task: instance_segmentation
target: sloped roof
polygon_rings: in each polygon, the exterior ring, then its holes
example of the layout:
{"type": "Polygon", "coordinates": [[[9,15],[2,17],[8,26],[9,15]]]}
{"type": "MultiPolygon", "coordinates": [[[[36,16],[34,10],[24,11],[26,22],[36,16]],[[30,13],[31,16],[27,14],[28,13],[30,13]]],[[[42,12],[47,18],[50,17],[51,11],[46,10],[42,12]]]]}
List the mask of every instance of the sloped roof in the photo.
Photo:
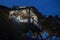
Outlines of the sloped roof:
{"type": "Polygon", "coordinates": [[[0,4],[0,8],[8,9],[8,7],[1,5],[0,4]]]}
{"type": "Polygon", "coordinates": [[[38,17],[38,18],[42,19],[40,18],[44,18],[41,12],[37,12],[39,11],[33,6],[27,6],[29,7],[23,6],[24,7],[17,6],[13,6],[12,10],[19,10],[28,9],[32,9],[32,10],[38,17]]]}
{"type": "Polygon", "coordinates": [[[0,11],[8,10],[11,9],[5,6],[1,5],[0,5],[0,11]]]}
{"type": "Polygon", "coordinates": [[[36,14],[39,19],[40,19],[44,18],[41,12],[37,12],[39,11],[33,6],[27,6],[29,7],[23,6],[24,7],[18,6],[14,6],[11,8],[1,5],[0,4],[0,9],[3,9],[1,10],[0,11],[1,12],[2,10],[2,13],[4,9],[5,11],[8,10],[6,11],[11,10],[17,10],[28,9],[32,9],[32,11],[36,14]]]}

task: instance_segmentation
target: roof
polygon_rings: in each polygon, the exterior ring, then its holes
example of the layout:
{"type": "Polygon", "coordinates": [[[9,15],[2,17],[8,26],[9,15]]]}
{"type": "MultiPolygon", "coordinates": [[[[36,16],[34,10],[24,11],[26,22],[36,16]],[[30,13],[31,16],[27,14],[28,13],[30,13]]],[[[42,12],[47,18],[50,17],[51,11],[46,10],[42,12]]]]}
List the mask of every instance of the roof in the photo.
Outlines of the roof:
{"type": "Polygon", "coordinates": [[[0,6],[0,11],[10,10],[9,9],[11,8],[1,5],[0,6]]]}
{"type": "Polygon", "coordinates": [[[0,8],[4,10],[0,10],[0,12],[3,11],[1,12],[8,10],[6,11],[15,10],[19,10],[28,9],[32,9],[32,11],[36,14],[39,19],[40,19],[44,18],[41,12],[37,12],[39,11],[33,6],[27,6],[29,7],[23,6],[24,7],[18,6],[14,6],[11,8],[4,6],[0,5],[0,8]]]}
{"type": "Polygon", "coordinates": [[[10,10],[19,10],[28,9],[32,9],[32,10],[38,17],[38,18],[42,19],[40,18],[44,18],[41,12],[37,12],[39,11],[33,6],[27,6],[29,7],[23,6],[24,7],[16,6],[12,6],[14,7],[10,10]]]}

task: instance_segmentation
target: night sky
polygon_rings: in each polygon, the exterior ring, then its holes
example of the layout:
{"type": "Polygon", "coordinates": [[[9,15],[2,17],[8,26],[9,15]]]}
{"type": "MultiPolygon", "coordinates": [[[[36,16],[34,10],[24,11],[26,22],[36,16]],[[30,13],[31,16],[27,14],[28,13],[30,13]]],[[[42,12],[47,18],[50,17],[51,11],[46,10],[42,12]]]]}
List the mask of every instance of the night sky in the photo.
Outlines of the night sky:
{"type": "Polygon", "coordinates": [[[11,7],[15,5],[18,6],[33,6],[37,8],[39,12],[40,12],[44,15],[48,16],[49,15],[53,15],[53,16],[57,14],[58,15],[60,16],[60,0],[0,0],[0,5],[5,5],[3,6],[11,7]]]}

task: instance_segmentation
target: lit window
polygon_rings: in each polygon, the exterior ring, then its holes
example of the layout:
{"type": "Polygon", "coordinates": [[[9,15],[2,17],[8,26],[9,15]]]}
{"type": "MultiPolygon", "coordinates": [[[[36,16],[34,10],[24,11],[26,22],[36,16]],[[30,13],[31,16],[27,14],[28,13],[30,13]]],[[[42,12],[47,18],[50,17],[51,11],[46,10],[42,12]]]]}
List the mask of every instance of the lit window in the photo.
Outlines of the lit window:
{"type": "Polygon", "coordinates": [[[36,23],[38,22],[38,18],[32,10],[30,10],[30,12],[31,20],[29,21],[36,23]]]}
{"type": "Polygon", "coordinates": [[[16,21],[19,22],[28,22],[29,16],[30,15],[31,19],[30,17],[30,22],[33,23],[34,21],[35,25],[38,21],[38,18],[32,10],[31,9],[29,13],[29,9],[24,9],[22,10],[16,10],[10,11],[9,19],[10,18],[11,18],[16,21]]]}
{"type": "Polygon", "coordinates": [[[20,10],[10,11],[10,12],[9,18],[11,18],[16,21],[19,22],[28,22],[28,11],[27,10],[29,9],[23,9],[25,10],[20,10]]]}

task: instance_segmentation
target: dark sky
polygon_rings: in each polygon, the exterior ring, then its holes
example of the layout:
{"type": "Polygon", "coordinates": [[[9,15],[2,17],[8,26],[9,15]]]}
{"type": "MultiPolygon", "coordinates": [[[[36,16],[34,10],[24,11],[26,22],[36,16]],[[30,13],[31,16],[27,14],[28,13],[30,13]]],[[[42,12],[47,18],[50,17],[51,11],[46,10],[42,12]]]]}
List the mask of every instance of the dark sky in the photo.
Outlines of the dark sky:
{"type": "Polygon", "coordinates": [[[15,5],[20,6],[35,6],[38,10],[40,12],[44,15],[44,14],[48,16],[49,15],[56,15],[56,14],[60,16],[60,0],[0,0],[0,5],[5,5],[3,6],[11,7],[15,5]]]}

